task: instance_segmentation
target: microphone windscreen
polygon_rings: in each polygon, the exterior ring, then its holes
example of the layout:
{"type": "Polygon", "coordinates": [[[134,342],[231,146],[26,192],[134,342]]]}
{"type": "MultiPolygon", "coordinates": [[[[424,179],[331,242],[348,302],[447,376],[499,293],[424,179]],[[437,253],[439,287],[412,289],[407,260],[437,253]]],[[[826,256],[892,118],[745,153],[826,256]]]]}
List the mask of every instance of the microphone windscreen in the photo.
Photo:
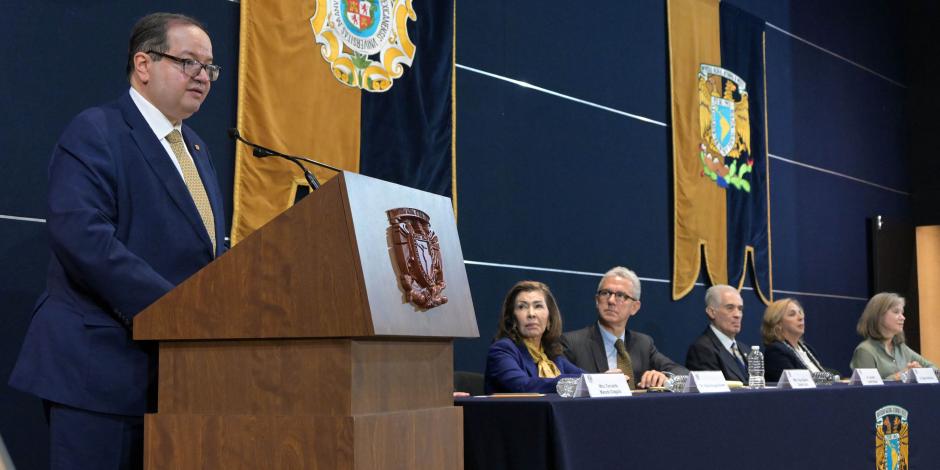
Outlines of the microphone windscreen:
{"type": "Polygon", "coordinates": [[[253,156],[258,157],[263,157],[276,156],[276,154],[265,149],[258,147],[254,147],[253,150],[253,156]]]}

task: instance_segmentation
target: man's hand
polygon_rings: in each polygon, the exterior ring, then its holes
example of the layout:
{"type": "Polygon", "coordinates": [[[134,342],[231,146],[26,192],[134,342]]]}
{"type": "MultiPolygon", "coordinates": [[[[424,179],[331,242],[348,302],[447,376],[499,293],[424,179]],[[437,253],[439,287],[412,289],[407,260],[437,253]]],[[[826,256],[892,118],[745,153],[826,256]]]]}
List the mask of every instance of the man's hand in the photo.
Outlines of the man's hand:
{"type": "Polygon", "coordinates": [[[665,374],[659,371],[649,370],[644,372],[637,385],[638,388],[661,387],[665,384],[667,377],[665,374]]]}

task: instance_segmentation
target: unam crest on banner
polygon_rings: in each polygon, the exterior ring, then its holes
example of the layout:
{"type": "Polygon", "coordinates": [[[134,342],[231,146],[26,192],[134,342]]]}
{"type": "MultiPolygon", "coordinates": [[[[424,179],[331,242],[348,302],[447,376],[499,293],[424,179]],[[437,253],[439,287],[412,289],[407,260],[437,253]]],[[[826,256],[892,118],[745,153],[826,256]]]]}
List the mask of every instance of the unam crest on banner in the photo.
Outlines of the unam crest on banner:
{"type": "Polygon", "coordinates": [[[416,50],[415,44],[411,42],[407,29],[408,20],[417,21],[411,0],[316,0],[316,10],[310,22],[317,43],[321,45],[321,54],[330,65],[333,76],[345,85],[373,92],[384,92],[391,88],[394,80],[402,76],[405,66],[411,66],[416,50]]]}
{"type": "Polygon", "coordinates": [[[745,80],[729,70],[706,64],[701,64],[698,76],[699,102],[699,121],[702,140],[699,157],[702,163],[702,175],[711,179],[723,189],[730,187],[750,192],[750,182],[744,177],[753,168],[753,159],[750,155],[750,125],[748,105],[748,95],[745,80]],[[739,159],[746,155],[746,160],[739,159]]]}

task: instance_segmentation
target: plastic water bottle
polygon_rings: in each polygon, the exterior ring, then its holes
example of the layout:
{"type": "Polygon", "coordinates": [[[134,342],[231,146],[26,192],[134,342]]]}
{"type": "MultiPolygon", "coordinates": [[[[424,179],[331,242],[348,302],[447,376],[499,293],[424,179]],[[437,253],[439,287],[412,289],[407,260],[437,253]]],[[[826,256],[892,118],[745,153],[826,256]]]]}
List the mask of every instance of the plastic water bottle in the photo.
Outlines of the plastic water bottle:
{"type": "Polygon", "coordinates": [[[764,368],[764,357],[758,346],[754,345],[747,357],[748,369],[749,374],[748,387],[757,389],[765,387],[764,368]]]}

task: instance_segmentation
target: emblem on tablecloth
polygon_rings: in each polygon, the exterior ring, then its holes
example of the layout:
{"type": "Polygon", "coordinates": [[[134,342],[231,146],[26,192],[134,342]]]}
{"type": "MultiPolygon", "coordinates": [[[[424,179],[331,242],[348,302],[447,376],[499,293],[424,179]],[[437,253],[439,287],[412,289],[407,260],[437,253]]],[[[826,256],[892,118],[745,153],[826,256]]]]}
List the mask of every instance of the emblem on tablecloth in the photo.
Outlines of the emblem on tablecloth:
{"type": "Polygon", "coordinates": [[[426,310],[445,303],[449,300],[441,293],[446,287],[442,266],[442,259],[439,240],[430,225],[430,217],[422,211],[414,208],[397,208],[386,211],[390,224],[388,230],[391,251],[394,251],[397,262],[399,279],[407,301],[426,310]]]}
{"type": "Polygon", "coordinates": [[[416,21],[416,14],[412,6],[412,0],[315,0],[316,10],[310,22],[317,43],[321,45],[321,54],[330,64],[331,72],[337,80],[346,85],[372,92],[383,92],[392,88],[393,80],[402,76],[405,66],[411,66],[417,48],[409,37],[407,28],[408,20],[416,21]]]}
{"type": "Polygon", "coordinates": [[[909,470],[909,441],[908,410],[895,405],[888,405],[877,410],[875,414],[876,470],[909,470]]]}

